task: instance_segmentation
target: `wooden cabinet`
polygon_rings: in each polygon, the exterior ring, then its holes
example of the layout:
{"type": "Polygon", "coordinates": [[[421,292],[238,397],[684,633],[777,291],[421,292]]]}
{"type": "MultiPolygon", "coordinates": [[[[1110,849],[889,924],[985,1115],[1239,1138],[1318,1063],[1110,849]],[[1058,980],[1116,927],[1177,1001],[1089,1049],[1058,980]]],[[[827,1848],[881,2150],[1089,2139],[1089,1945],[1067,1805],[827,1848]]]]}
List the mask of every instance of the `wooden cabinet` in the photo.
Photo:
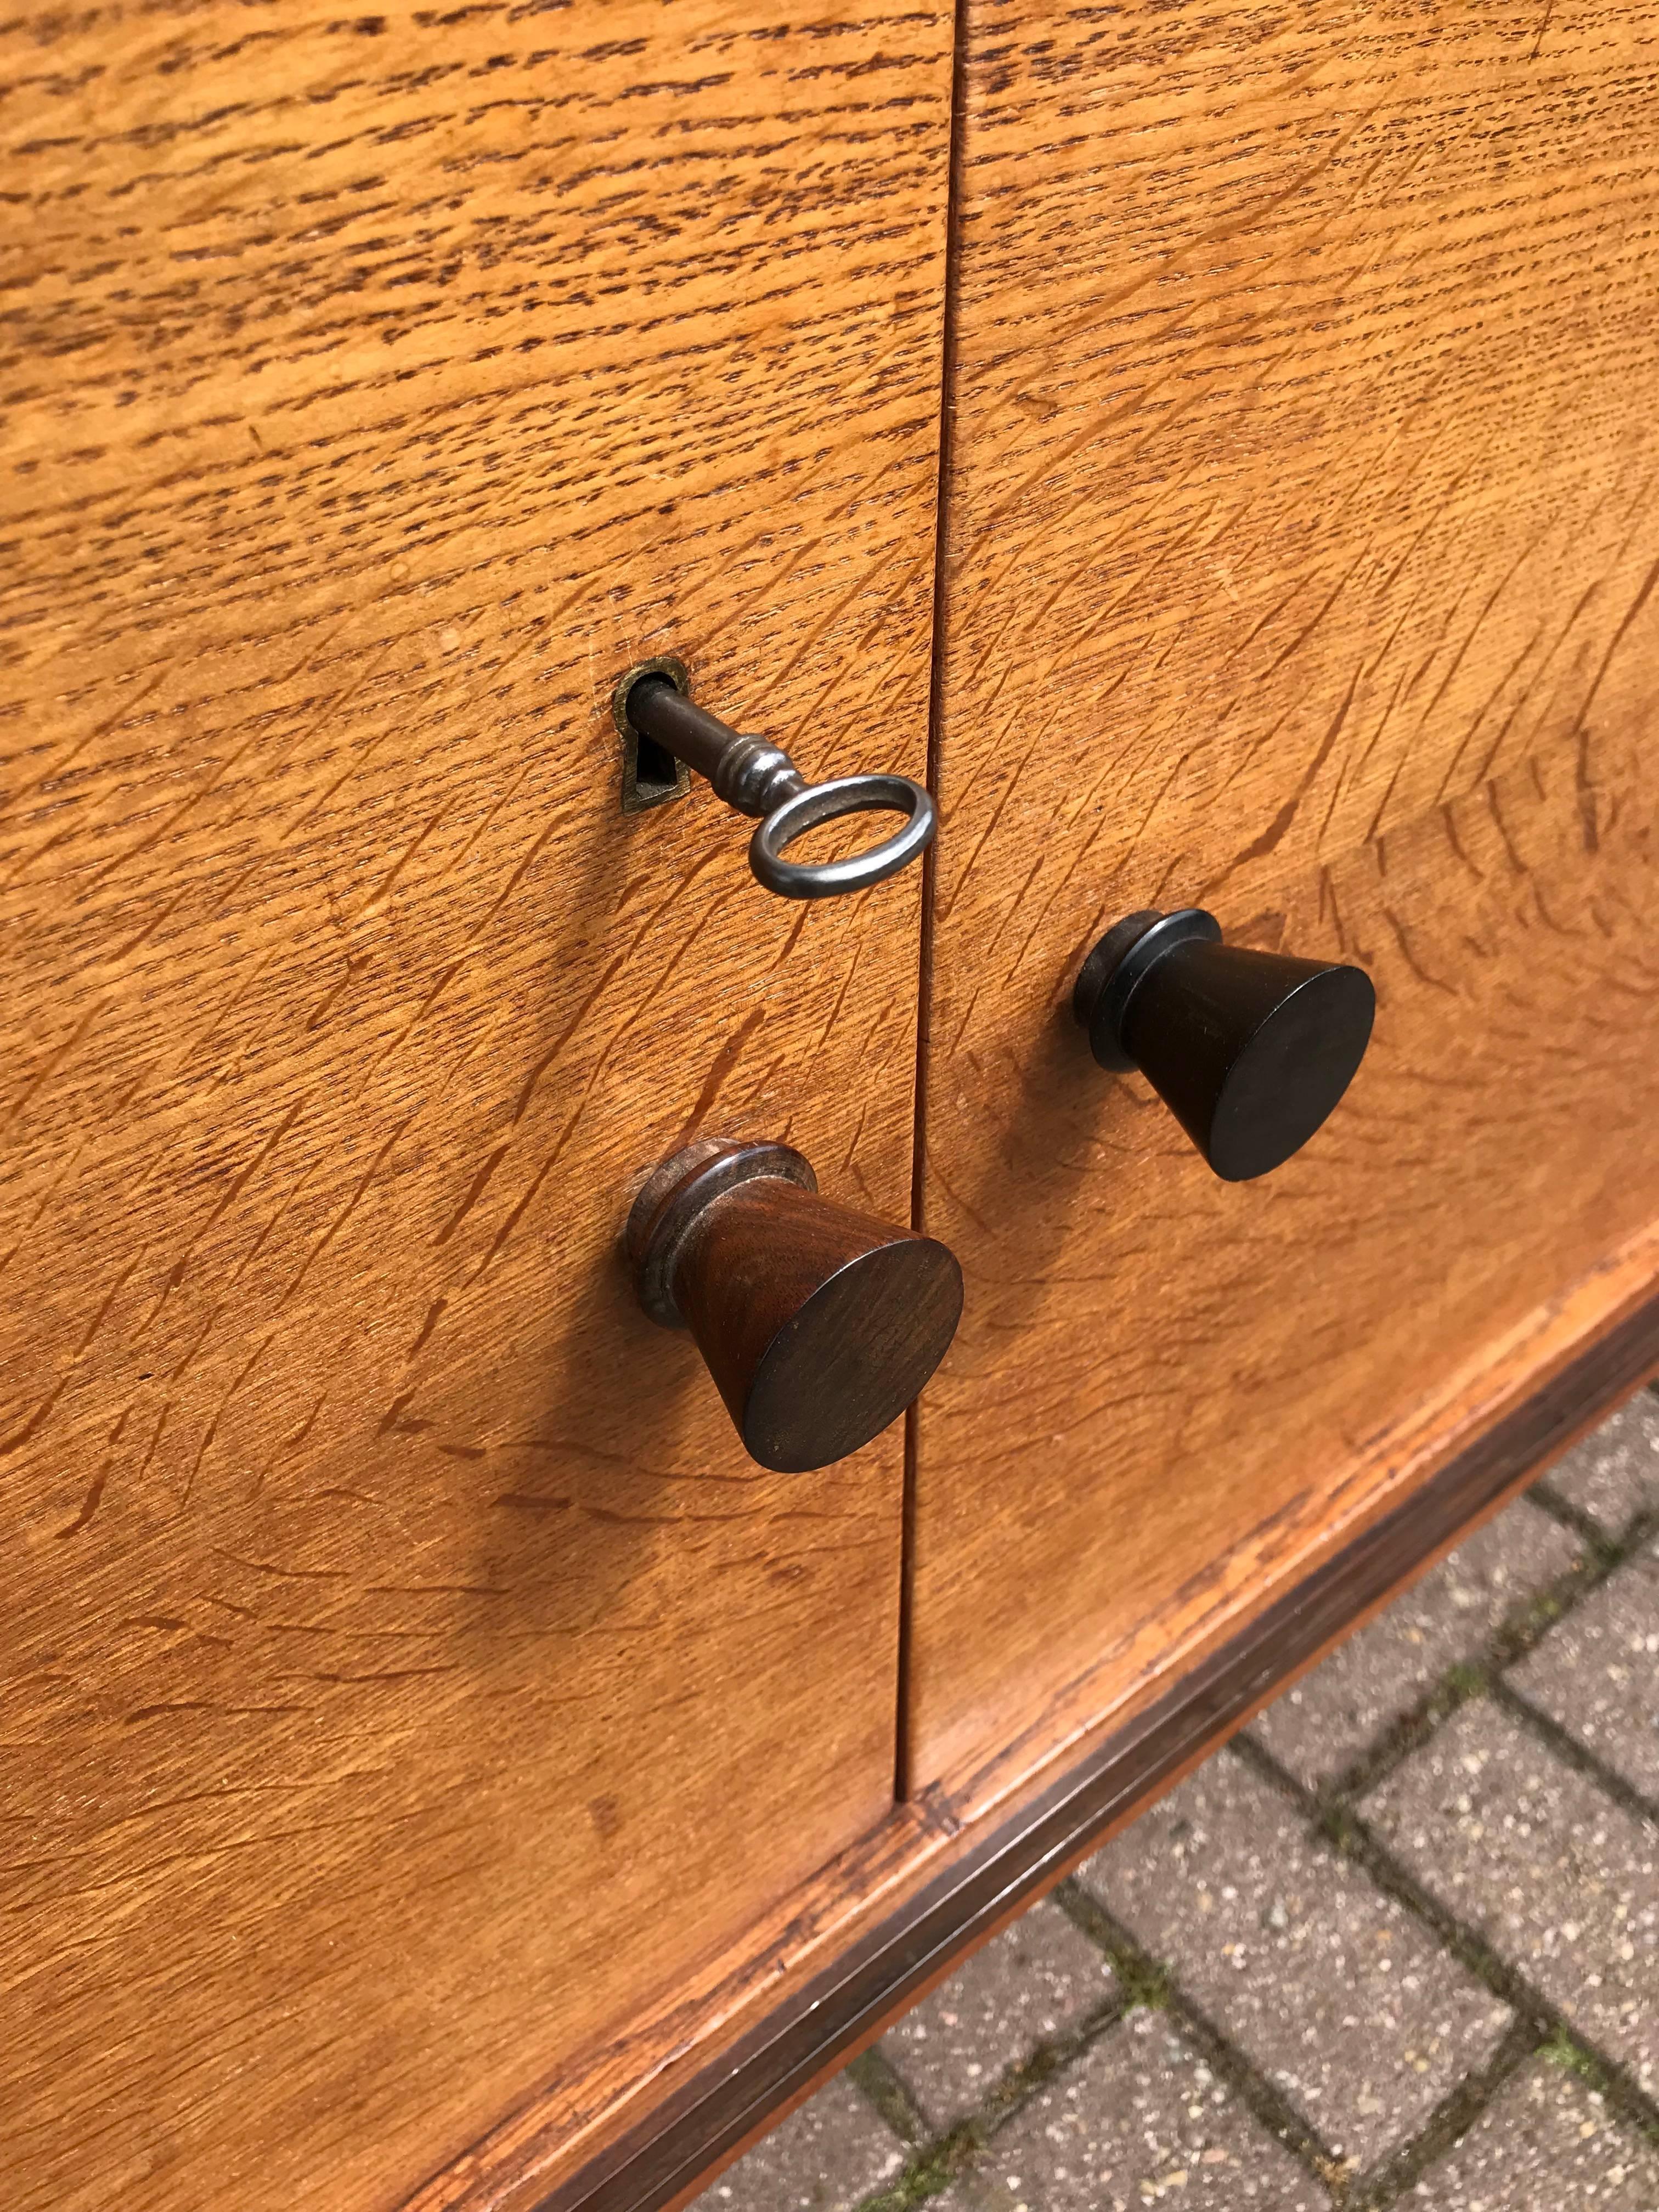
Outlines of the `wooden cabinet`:
{"type": "Polygon", "coordinates": [[[681,2198],[784,2104],[1659,1362],[1651,727],[1656,705],[1654,113],[1638,13],[1081,15],[1042,6],[597,5],[317,20],[207,6],[40,20],[0,35],[8,90],[0,887],[7,1066],[0,1204],[0,1461],[9,1510],[0,2148],[21,2206],[628,2212],[681,2198]],[[692,1346],[639,1312],[616,1243],[646,1171],[699,1135],[787,1142],[849,1207],[941,1238],[967,1279],[961,1334],[907,1425],[817,1474],[769,1475],[747,1460],[692,1346]],[[1216,1181],[1142,1079],[1097,1068],[1068,1010],[1083,951],[1125,913],[1209,907],[1237,944],[1355,961],[1377,985],[1376,1035],[1349,1097],[1306,1150],[1258,1183],[1216,1181]],[[786,745],[814,778],[873,768],[932,780],[943,823],[933,861],[860,896],[792,904],[750,875],[744,824],[709,792],[624,816],[611,689],[630,663],[672,653],[709,708],[786,745]]]}
{"type": "Polygon", "coordinates": [[[833,915],[761,894],[731,816],[710,797],[624,818],[610,685],[642,653],[683,653],[708,696],[788,733],[816,774],[867,764],[875,702],[884,767],[924,769],[951,65],[946,10],[838,16],[614,6],[544,15],[313,19],[289,9],[58,20],[9,34],[4,887],[3,1462],[15,1537],[5,1602],[8,1859],[0,2137],[14,2202],[69,2209],[390,2205],[550,2081],[573,2130],[630,2082],[638,2038],[891,1804],[902,1432],[825,1474],[781,1480],[746,1462],[690,1346],[639,1314],[614,1249],[634,1181],[706,1123],[792,1139],[849,1203],[908,1218],[919,877],[833,915]]]}
{"type": "Polygon", "coordinates": [[[1659,1217],[1658,1086],[1650,939],[1659,896],[1651,738],[1659,626],[1651,423],[1633,392],[1653,389],[1652,114],[1635,52],[1638,19],[1498,12],[1456,29],[1400,9],[1354,45],[1316,9],[1194,24],[1146,11],[1110,20],[1035,8],[971,10],[963,115],[937,776],[943,816],[933,921],[923,1219],[964,1264],[967,1316],[951,1361],[918,1410],[908,1710],[909,1774],[971,1814],[1170,1671],[1420,1474],[1512,1337],[1659,1217]],[[1069,987],[1085,947],[1121,915],[1191,903],[1216,910],[1234,941],[1358,962],[1380,997],[1372,1048],[1345,1103],[1304,1152],[1259,1182],[1217,1182],[1141,1079],[1097,1073],[1070,1018],[1069,987]]]}

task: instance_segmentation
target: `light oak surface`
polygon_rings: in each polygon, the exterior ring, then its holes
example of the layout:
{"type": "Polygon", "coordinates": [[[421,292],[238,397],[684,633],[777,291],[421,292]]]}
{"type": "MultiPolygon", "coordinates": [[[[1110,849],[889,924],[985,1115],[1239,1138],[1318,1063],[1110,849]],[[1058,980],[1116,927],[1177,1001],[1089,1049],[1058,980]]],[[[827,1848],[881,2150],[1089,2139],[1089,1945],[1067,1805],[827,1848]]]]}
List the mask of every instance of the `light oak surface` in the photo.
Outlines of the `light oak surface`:
{"type": "Polygon", "coordinates": [[[956,1249],[968,1280],[963,1330],[919,1410],[908,1720],[909,1775],[970,1816],[1261,1598],[1385,1479],[1384,1440],[1515,1327],[1659,1214],[1653,748],[1659,669],[1655,187],[1659,173],[1658,50],[1639,9],[1296,9],[1071,14],[971,1],[967,14],[938,771],[942,812],[926,1080],[925,1227],[956,1249]],[[1136,908],[1208,905],[1236,942],[1359,961],[1380,994],[1374,1045],[1347,1098],[1301,1156],[1258,1184],[1215,1182],[1143,1080],[1099,1073],[1066,1005],[1079,958],[1103,927],[1136,908]]]}
{"type": "Polygon", "coordinates": [[[1322,1653],[1422,1571],[1649,1374],[1659,1352],[1659,1226],[1653,1226],[1547,1300],[1373,1443],[1372,1461],[1384,1480],[1277,1583],[1261,1584],[1217,1635],[1171,1650],[1176,1680],[1146,1679],[1109,1724],[1011,1790],[994,1818],[959,1822],[943,1790],[924,1791],[755,1927],[729,1956],[684,1979],[664,2005],[643,2009],[605,2056],[617,2107],[583,2133],[557,2086],[521,2108],[412,2201],[406,2212],[632,2212],[647,2203],[666,2212],[702,2191],[713,2168],[781,2116],[763,2084],[793,2102],[878,2034],[908,2001],[961,1962],[951,1940],[975,1944],[1178,1780],[1322,1653]],[[1079,1825],[1056,1838],[1048,1817],[1059,1800],[1075,1806],[1079,1825]],[[964,1882],[991,1911],[989,1918],[968,1907],[964,1882]],[[1114,1777],[1103,1802],[1087,1777],[1114,1777]]]}
{"type": "Polygon", "coordinates": [[[208,4],[17,18],[0,37],[5,404],[0,418],[0,1474],[15,1534],[3,1616],[0,2141],[12,2203],[55,2211],[532,2207],[919,1888],[1073,1750],[1150,1699],[1652,1286],[1654,1051],[1655,335],[1659,51],[1638,10],[1079,12],[965,0],[954,328],[942,328],[952,29],[947,10],[608,4],[322,19],[208,4]],[[812,1157],[827,1197],[897,1223],[909,1217],[921,883],[796,908],[753,884],[744,825],[710,795],[625,821],[610,684],[636,657],[684,653],[706,704],[788,745],[808,775],[924,765],[941,391],[951,425],[921,1224],[963,1261],[967,1318],[916,1419],[904,1747],[914,1801],[891,1805],[902,1468],[897,1432],[817,1476],[768,1477],[745,1462],[696,1351],[636,1314],[614,1243],[636,1179],[694,1132],[787,1139],[812,1157]],[[1349,1097],[1301,1158],[1257,1185],[1215,1182],[1143,1083],[1096,1069],[1066,1003],[1082,951],[1125,910],[1209,904],[1236,941],[1360,960],[1380,989],[1376,1041],[1349,1097]]]}
{"type": "Polygon", "coordinates": [[[950,69],[947,10],[641,4],[334,18],[214,4],[16,18],[0,40],[6,410],[0,428],[0,924],[4,1034],[0,1243],[0,1459],[9,1516],[0,2093],[8,2202],[58,2211],[390,2206],[533,2093],[556,2094],[571,2130],[613,2088],[613,2041],[884,1814],[890,1801],[902,1437],[818,1476],[770,1478],[745,1462],[694,1348],[637,1315],[613,1246],[634,1178],[696,1128],[789,1138],[813,1155],[827,1195],[902,1222],[908,1212],[919,883],[815,909],[785,906],[750,878],[744,825],[710,795],[625,822],[609,684],[639,654],[683,653],[708,703],[791,746],[807,774],[922,768],[928,674],[950,69]]]}

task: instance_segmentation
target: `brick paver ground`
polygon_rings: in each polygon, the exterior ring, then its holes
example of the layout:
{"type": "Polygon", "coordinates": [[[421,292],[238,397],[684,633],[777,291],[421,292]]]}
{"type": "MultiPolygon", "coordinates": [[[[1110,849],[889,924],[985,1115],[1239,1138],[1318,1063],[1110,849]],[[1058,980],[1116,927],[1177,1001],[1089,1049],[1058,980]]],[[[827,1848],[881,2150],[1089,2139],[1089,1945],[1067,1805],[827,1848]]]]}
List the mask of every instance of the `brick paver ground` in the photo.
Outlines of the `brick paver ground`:
{"type": "Polygon", "coordinates": [[[696,2212],[1659,2212],[1659,1394],[1637,1397],[1507,1510],[932,1995],[696,2200],[696,2212]]]}

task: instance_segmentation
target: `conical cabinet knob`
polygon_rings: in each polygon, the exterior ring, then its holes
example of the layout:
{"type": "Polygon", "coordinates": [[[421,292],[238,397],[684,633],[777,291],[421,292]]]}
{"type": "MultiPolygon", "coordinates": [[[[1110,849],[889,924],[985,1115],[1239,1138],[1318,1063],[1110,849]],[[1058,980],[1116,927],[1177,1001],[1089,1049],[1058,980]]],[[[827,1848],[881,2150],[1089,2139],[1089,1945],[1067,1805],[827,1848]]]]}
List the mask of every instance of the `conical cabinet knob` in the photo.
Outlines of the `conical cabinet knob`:
{"type": "Polygon", "coordinates": [[[821,1197],[812,1169],[800,1153],[780,1144],[705,1138],[662,1162],[638,1193],[623,1240],[644,1310],[664,1326],[689,1328],[750,1457],[775,1472],[808,1472],[848,1455],[884,1430],[916,1396],[949,1347],[962,1312],[963,1279],[956,1258],[944,1244],[821,1197]]]}
{"type": "Polygon", "coordinates": [[[1214,916],[1200,909],[1133,914],[1106,933],[1086,957],[1073,990],[1073,1010],[1102,1067],[1144,1072],[1216,1174],[1228,1182],[1253,1179],[1282,1164],[1314,1135],[1341,1099],[1360,1064],[1371,1033],[1376,1000],[1370,976],[1352,965],[1311,961],[1227,945],[1214,916]]]}

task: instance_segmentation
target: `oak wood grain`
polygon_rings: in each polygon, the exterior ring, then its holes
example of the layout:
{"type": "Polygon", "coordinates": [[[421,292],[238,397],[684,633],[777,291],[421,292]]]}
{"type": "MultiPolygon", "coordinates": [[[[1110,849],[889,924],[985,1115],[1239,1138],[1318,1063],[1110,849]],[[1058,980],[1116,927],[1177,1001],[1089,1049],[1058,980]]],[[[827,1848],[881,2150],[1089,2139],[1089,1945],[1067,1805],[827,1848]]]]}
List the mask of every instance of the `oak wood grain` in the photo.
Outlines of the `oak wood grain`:
{"type": "Polygon", "coordinates": [[[970,1816],[1176,1664],[1390,1477],[1376,1443],[1443,1399],[1449,1377],[1659,1213],[1653,777],[1659,611],[1656,48],[1640,9],[1237,7],[1199,16],[1139,5],[1111,15],[969,0],[966,25],[938,750],[940,807],[921,1223],[958,1252],[969,1286],[965,1325],[917,1415],[908,1772],[970,1816]],[[1095,1070],[1064,1003],[1081,951],[1121,914],[1194,903],[1217,912],[1231,941],[1361,963],[1378,986],[1376,1041],[1351,1093],[1304,1152],[1257,1185],[1215,1183],[1144,1082],[1095,1070]]]}
{"type": "Polygon", "coordinates": [[[0,39],[5,406],[0,425],[1,1458],[9,1520],[0,2083],[9,2200],[52,2209],[390,2205],[528,2097],[556,2090],[569,2129],[610,2097],[625,2029],[885,1813],[890,1799],[901,1453],[893,1437],[825,1474],[781,1480],[747,1462],[690,1345],[645,1322],[614,1249],[633,1179],[698,1127],[792,1136],[852,1203],[904,1219],[910,1172],[917,887],[903,880],[817,912],[767,897],[745,866],[746,829],[709,794],[624,821],[609,685],[635,658],[680,653],[710,703],[787,744],[809,774],[923,766],[951,36],[944,8],[605,5],[326,17],[209,3],[15,17],[0,39]]]}
{"type": "Polygon", "coordinates": [[[1445,1551],[1651,1372],[1659,1348],[1659,1227],[1652,1228],[1545,1303],[1395,1431],[1373,1441],[1376,1480],[1364,1499],[1278,1583],[1260,1585],[1217,1636],[1188,1644],[1162,1680],[1145,1679],[1105,1723],[1017,1787],[995,1813],[960,1820],[947,1792],[933,1789],[908,1803],[799,1893],[721,1971],[688,1979],[672,2007],[639,2016],[610,2061],[621,2092],[613,2112],[574,2136],[556,2094],[527,2105],[413,2200],[410,2212],[668,2212],[705,2186],[710,2167],[732,2157],[1004,1922],[1116,1827],[1132,1819],[1300,1672],[1445,1551]]]}
{"type": "Polygon", "coordinates": [[[1259,1613],[1205,1662],[1181,1673],[1144,1713],[1103,1739],[1003,1821],[978,1823],[953,1838],[926,1886],[868,1927],[799,1995],[755,2025],[685,2098],[540,2208],[547,2212],[675,2212],[706,2188],[711,2167],[726,2163],[992,1937],[1176,1784],[1336,1644],[1395,1598],[1650,1375],[1659,1361],[1659,1303],[1650,1299],[1445,1464],[1428,1483],[1259,1613]]]}

